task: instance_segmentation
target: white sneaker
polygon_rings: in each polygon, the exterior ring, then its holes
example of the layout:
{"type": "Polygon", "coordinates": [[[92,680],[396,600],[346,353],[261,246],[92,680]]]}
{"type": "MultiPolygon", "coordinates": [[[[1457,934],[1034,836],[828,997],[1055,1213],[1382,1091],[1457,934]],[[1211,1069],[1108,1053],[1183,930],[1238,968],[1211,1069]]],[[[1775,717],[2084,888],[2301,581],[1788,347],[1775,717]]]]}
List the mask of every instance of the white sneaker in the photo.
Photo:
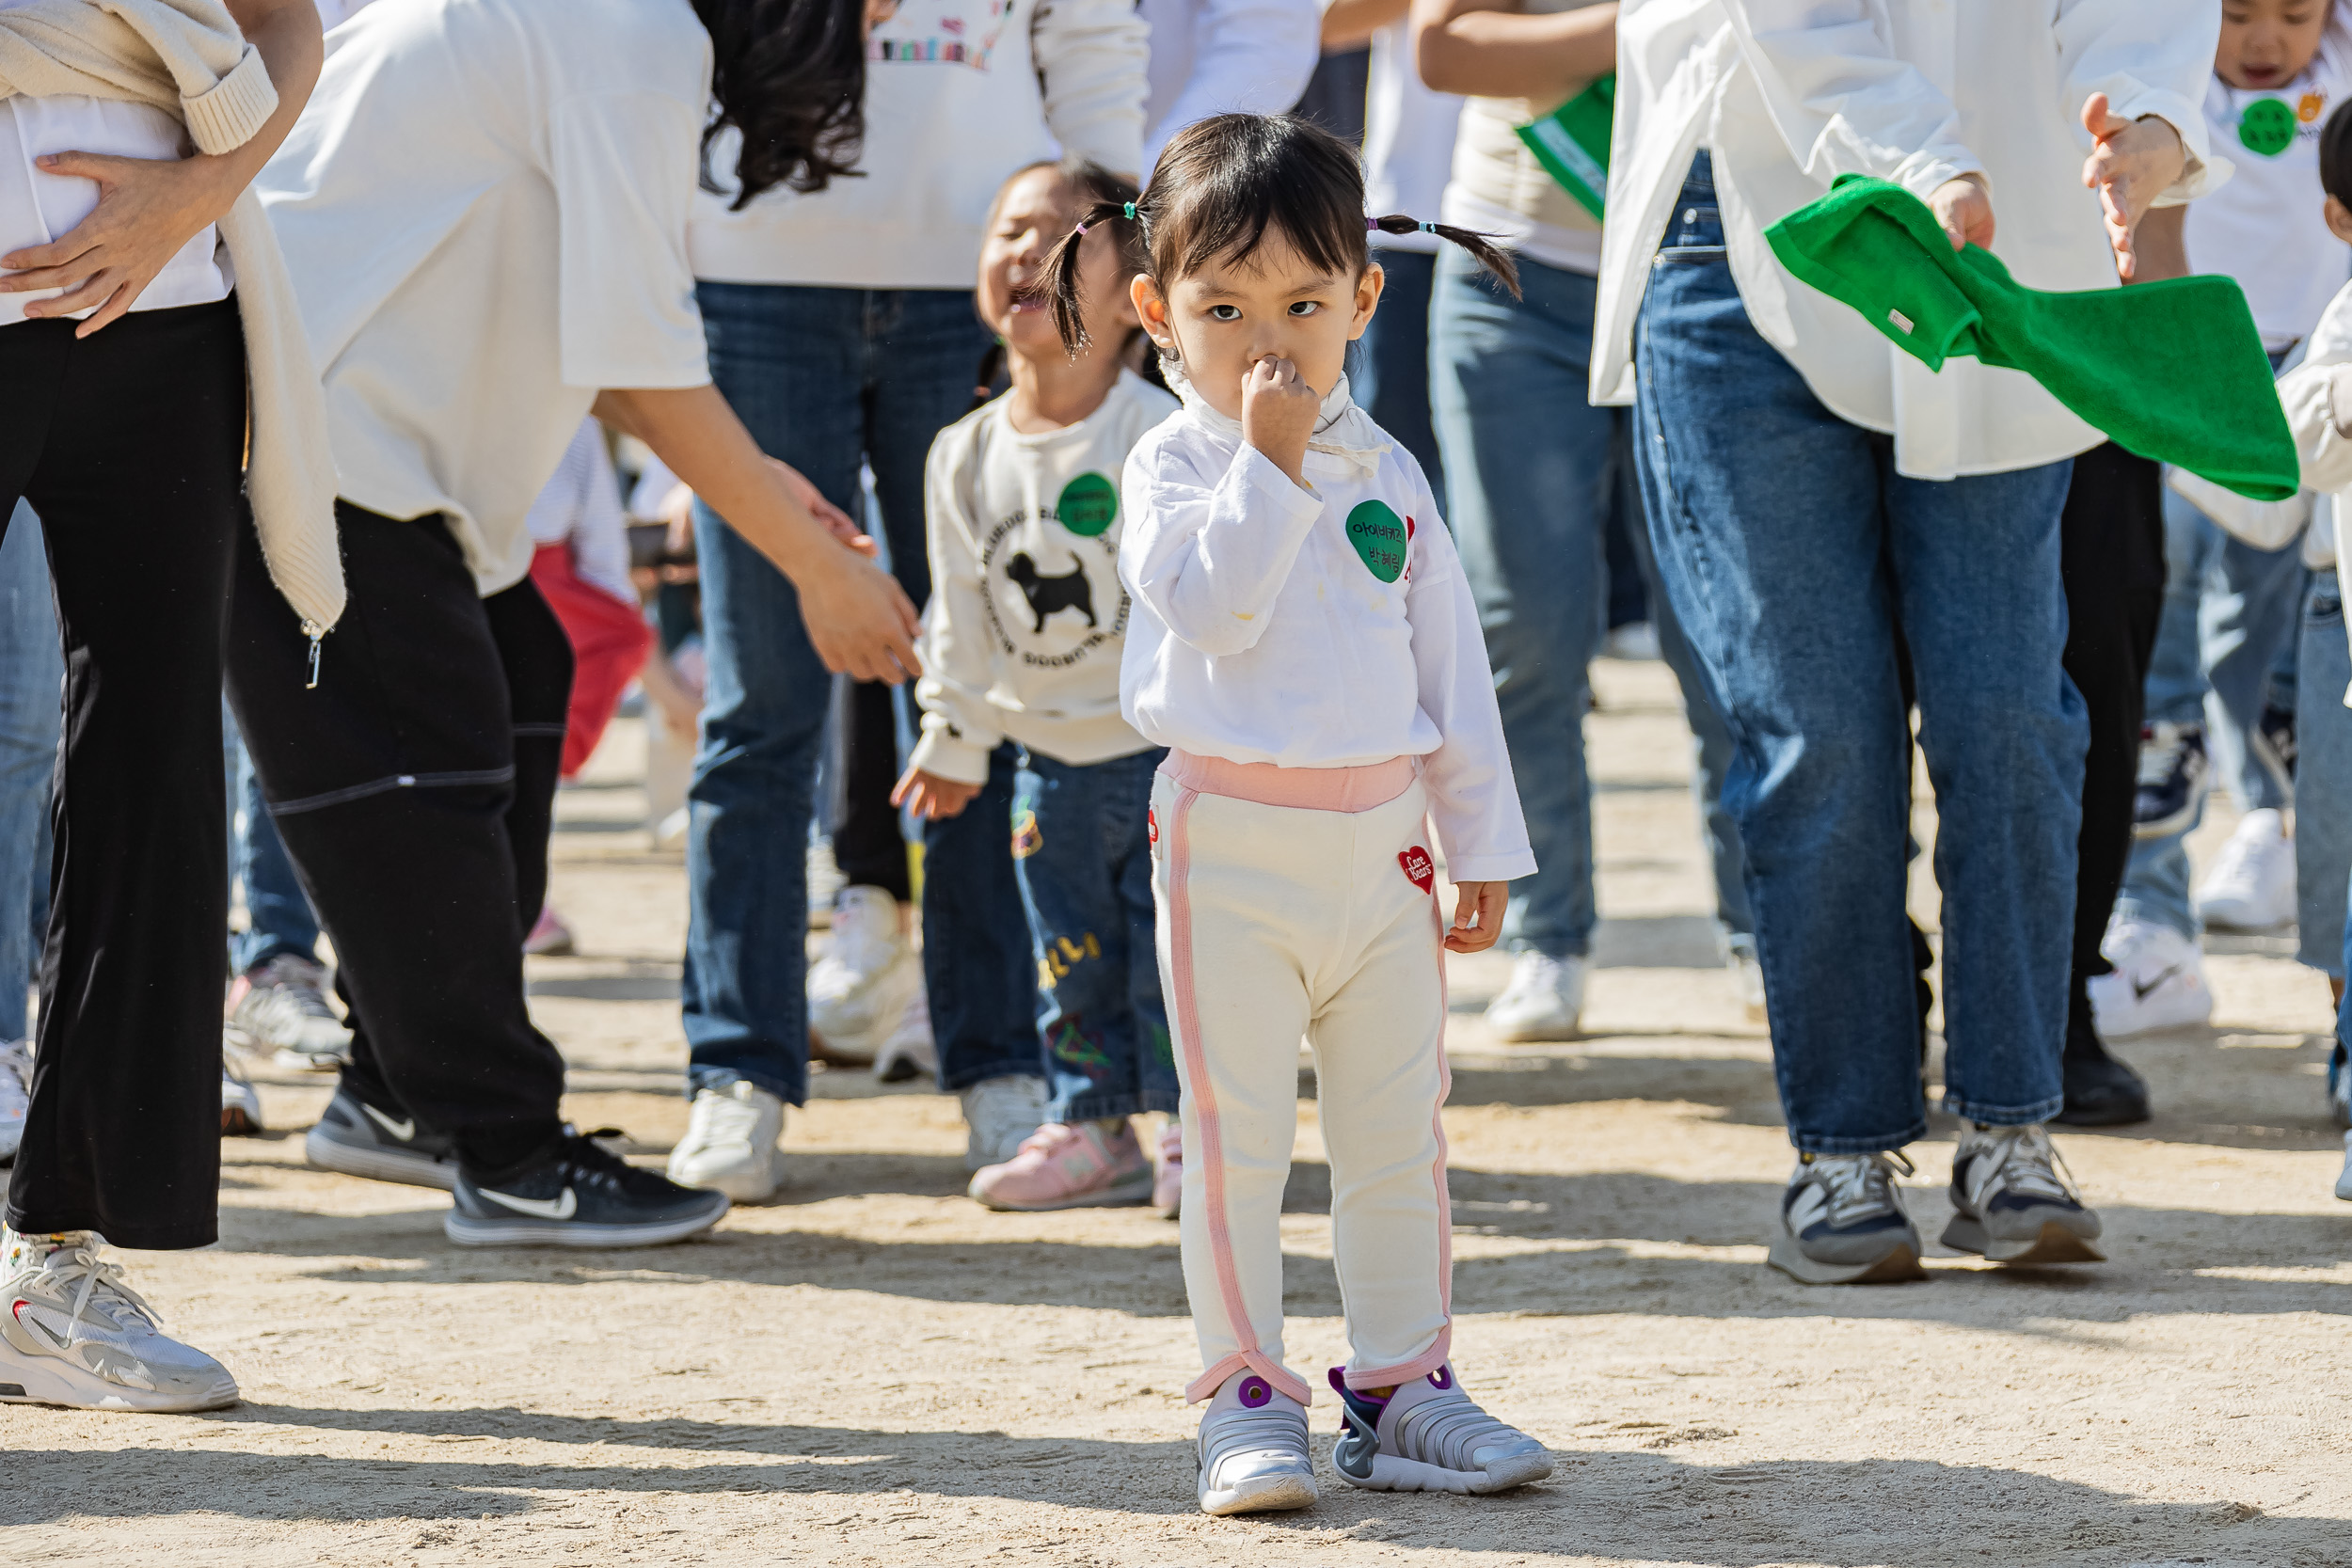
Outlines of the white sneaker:
{"type": "Polygon", "coordinates": [[[2089,979],[2088,988],[2098,1035],[2110,1039],[2166,1029],[2203,1024],[2211,1018],[2213,1003],[2202,971],[2201,951],[2194,942],[2167,926],[2134,920],[2111,924],[2100,950],[2114,967],[2113,973],[2089,979]]]}
{"type": "Polygon", "coordinates": [[[1041,1076],[1014,1073],[987,1079],[961,1090],[961,1107],[968,1130],[966,1165],[971,1173],[1009,1161],[1019,1152],[1022,1144],[1044,1123],[1049,1096],[1048,1087],[1041,1076]]]}
{"type": "Polygon", "coordinates": [[[233,1065],[226,1048],[222,1055],[221,1098],[221,1136],[255,1136],[264,1131],[260,1099],[255,1088],[233,1065]]]}
{"type": "Polygon", "coordinates": [[[29,1085],[32,1064],[29,1041],[13,1041],[0,1044],[0,1164],[13,1161],[21,1145],[29,1105],[29,1085]]]}
{"type": "Polygon", "coordinates": [[[759,1202],[772,1196],[783,1180],[784,1154],[778,1146],[784,1124],[784,1103],[780,1098],[740,1078],[723,1089],[704,1089],[695,1094],[687,1134],[675,1148],[667,1163],[668,1179],[681,1186],[716,1189],[738,1202],[759,1202]]]}
{"type": "Polygon", "coordinates": [[[938,1064],[926,989],[918,984],[902,1012],[900,1020],[875,1057],[873,1074],[879,1082],[896,1083],[937,1074],[938,1064]]]}
{"type": "Polygon", "coordinates": [[[1296,1509],[1312,1505],[1318,1494],[1310,1455],[1306,1406],[1279,1391],[1252,1370],[1232,1375],[1207,1405],[1197,1437],[1198,1499],[1203,1513],[1216,1516],[1296,1509]]]}
{"type": "Polygon", "coordinates": [[[88,1231],[69,1232],[54,1240],[0,1231],[0,1246],[13,1262],[0,1270],[0,1402],[54,1404],[76,1408],[173,1412],[206,1410],[234,1403],[239,1396],[234,1379],[216,1359],[160,1333],[153,1309],[125,1284],[120,1265],[99,1259],[100,1238],[88,1231]]]}
{"type": "Polygon", "coordinates": [[[1589,959],[1578,955],[1557,958],[1533,952],[1519,954],[1509,985],[1488,1006],[1484,1017],[1495,1037],[1503,1041],[1545,1041],[1571,1039],[1578,1036],[1589,959]]]}
{"type": "Polygon", "coordinates": [[[843,889],[835,902],[828,948],[807,974],[810,1029],[814,1041],[824,1059],[856,1063],[870,1063],[901,1019],[909,998],[921,984],[920,962],[900,927],[899,904],[886,890],[859,884],[843,889]]]}
{"type": "Polygon", "coordinates": [[[2199,889],[2196,899],[2197,913],[2210,926],[2227,929],[2251,931],[2267,930],[2293,921],[2296,914],[2296,870],[2294,843],[2285,832],[2282,815],[2278,809],[2265,808],[2248,813],[2239,824],[2199,889]]]}

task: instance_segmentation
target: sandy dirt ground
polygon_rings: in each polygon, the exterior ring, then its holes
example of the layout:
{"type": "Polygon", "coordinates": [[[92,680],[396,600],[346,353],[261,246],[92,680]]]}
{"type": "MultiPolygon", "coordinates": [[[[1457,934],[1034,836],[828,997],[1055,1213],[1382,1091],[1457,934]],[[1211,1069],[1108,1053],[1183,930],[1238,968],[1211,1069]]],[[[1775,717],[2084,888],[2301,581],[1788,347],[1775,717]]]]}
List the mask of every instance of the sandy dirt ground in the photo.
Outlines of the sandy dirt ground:
{"type": "MultiPolygon", "coordinates": [[[[2211,943],[2217,1024],[2130,1046],[2160,1101],[2153,1125],[2059,1140],[2110,1238],[2106,1266],[2026,1273],[1939,1255],[1919,1285],[1807,1290],[1767,1269],[1762,1238],[1788,1164],[1767,1049],[1715,959],[1680,718],[1662,666],[1603,664],[1594,719],[1602,925],[1584,1041],[1499,1049],[1478,1019],[1506,963],[1454,960],[1452,1102],[1458,1366],[1473,1394],[1559,1452],[1550,1481],[1497,1499],[1357,1493],[1330,1481],[1313,1510],[1243,1522],[1197,1514],[1183,1385],[1196,1368],[1171,1226],[1141,1209],[1022,1217],[983,1212],[966,1199],[954,1100],[832,1070],[790,1124],[791,1182],[777,1204],[738,1209],[707,1241],[638,1253],[474,1252],[444,1241],[442,1196],[309,1171],[300,1137],[327,1095],[323,1081],[258,1065],[272,1132],[226,1146],[221,1243],[200,1253],[129,1255],[136,1283],[239,1376],[246,1402],[215,1416],[153,1418],[11,1408],[0,1414],[0,1531],[10,1561],[239,1563],[1345,1564],[2352,1564],[2351,1207],[2330,1196],[2339,1148],[2322,1102],[2328,990],[2278,936],[2211,943]]],[[[570,1116],[626,1128],[649,1162],[684,1130],[675,979],[685,909],[680,859],[648,848],[637,780],[643,732],[625,721],[562,808],[554,893],[584,952],[530,964],[534,1011],[572,1062],[570,1116]]],[[[1294,1361],[1315,1370],[1343,1354],[1311,1080],[1301,1077],[1302,1128],[1285,1224],[1294,1361]]],[[[1911,1193],[1928,1237],[1944,1223],[1952,1125],[1937,1117],[1911,1193]]],[[[1922,867],[1914,905],[1932,926],[1936,896],[1922,867]]],[[[1327,1400],[1312,1413],[1321,1456],[1336,1421],[1327,1400]]]]}

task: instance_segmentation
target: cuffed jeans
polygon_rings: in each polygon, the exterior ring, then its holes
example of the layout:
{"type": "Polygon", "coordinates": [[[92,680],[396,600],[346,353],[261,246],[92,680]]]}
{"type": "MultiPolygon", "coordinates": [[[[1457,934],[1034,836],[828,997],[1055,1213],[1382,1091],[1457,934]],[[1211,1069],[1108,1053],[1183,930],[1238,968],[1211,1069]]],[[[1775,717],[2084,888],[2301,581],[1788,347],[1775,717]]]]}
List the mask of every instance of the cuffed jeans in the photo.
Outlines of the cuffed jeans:
{"type": "MultiPolygon", "coordinates": [[[[805,851],[817,766],[834,682],[807,640],[795,590],[778,570],[706,507],[695,516],[708,666],[700,746],[690,791],[690,923],[682,991],[691,1090],[746,1080],[796,1104],[805,1100],[807,1069],[805,851]]],[[[922,488],[927,451],[936,432],[969,410],[977,367],[989,341],[965,290],[886,291],[704,282],[697,287],[715,383],[766,452],[799,468],[829,500],[854,515],[861,514],[860,460],[870,462],[894,572],[918,607],[929,596],[922,488]]],[[[1025,926],[1016,901],[995,917],[1013,931],[1025,926]]],[[[955,932],[927,931],[927,943],[957,941],[955,932]]],[[[1034,1026],[1023,998],[1017,1029],[1034,1026]]],[[[851,813],[873,811],[873,800],[851,801],[851,813]]]]}
{"type": "Polygon", "coordinates": [[[1024,910],[1011,850],[1021,750],[1008,741],[992,752],[988,781],[960,814],[925,823],[924,971],[942,1089],[955,1092],[992,1077],[1041,1074],[1037,974],[1028,922],[1005,918],[1024,910]]]}
{"type": "Polygon", "coordinates": [[[0,537],[0,1043],[24,1036],[27,1000],[46,914],[51,871],[49,809],[60,732],[63,668],[41,528],[30,507],[20,501],[0,537]]]}
{"type": "MultiPolygon", "coordinates": [[[[2247,734],[2263,713],[2274,666],[2294,642],[2307,571],[2300,562],[2300,543],[2265,552],[2230,537],[2190,502],[2168,487],[2164,499],[2167,571],[2164,606],[2147,683],[2146,717],[2149,722],[2203,723],[2214,780],[2230,787],[2242,811],[2292,804],[2248,748],[2247,734]]],[[[2115,911],[2116,917],[2163,925],[2193,939],[2201,929],[2191,900],[2192,872],[2185,841],[2202,820],[2201,801],[2194,817],[2176,834],[2136,841],[2115,911]]]]}
{"type": "Polygon", "coordinates": [[[1736,745],[1724,797],[1743,836],[1781,1096],[1794,1143],[1808,1153],[1865,1152],[1899,1147],[1925,1132],[1906,896],[1909,735],[1895,651],[1907,639],[1915,674],[1923,747],[1941,812],[1935,867],[1945,896],[1946,1102],[1952,1113],[1992,1124],[2037,1123],[2062,1108],[2061,1064],[2086,729],[2083,704],[2059,666],[2067,625],[2060,590],[2058,526],[2072,463],[1933,483],[1897,474],[1891,438],[1845,422],[1823,407],[1793,367],[1752,325],[1730,271],[1703,153],[1653,266],[1637,336],[1637,433],[1647,516],[1663,584],[1699,657],[1736,745]]]}
{"type": "Polygon", "coordinates": [[[1178,1077],[1156,959],[1149,817],[1154,777],[1165,752],[1156,748],[1084,767],[1031,752],[1019,777],[1014,814],[1014,856],[1032,938],[1039,986],[1038,1027],[1053,1097],[1046,1119],[1061,1123],[1179,1110],[1178,1077]]]}

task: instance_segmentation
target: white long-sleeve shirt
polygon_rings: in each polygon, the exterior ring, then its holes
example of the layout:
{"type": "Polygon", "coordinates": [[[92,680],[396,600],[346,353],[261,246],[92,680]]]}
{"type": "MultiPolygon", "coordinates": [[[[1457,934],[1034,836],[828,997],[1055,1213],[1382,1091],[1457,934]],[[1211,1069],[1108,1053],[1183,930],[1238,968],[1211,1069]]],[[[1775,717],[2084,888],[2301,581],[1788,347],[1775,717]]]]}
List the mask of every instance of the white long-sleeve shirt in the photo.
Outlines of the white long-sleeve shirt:
{"type": "Polygon", "coordinates": [[[1419,756],[1435,831],[1454,881],[1511,879],[1534,871],[1476,610],[1451,539],[1419,464],[1349,401],[1344,377],[1328,397],[1302,469],[1311,490],[1294,483],[1179,381],[1185,409],[1147,435],[1128,458],[1122,490],[1127,519],[1119,575],[1134,601],[1120,685],[1125,717],[1149,741],[1205,756],[1294,768],[1365,767],[1402,755],[1419,756]]]}
{"type": "Polygon", "coordinates": [[[919,700],[922,735],[911,761],[923,770],[972,784],[987,782],[990,753],[1007,737],[1061,762],[1083,766],[1141,752],[1148,745],[1120,713],[1120,658],[1131,608],[1116,569],[1123,519],[1117,485],[1126,457],[1145,433],[1175,412],[1175,400],[1131,372],[1122,372],[1101,406],[1079,423],[1038,434],[1016,431],[1000,397],[939,434],[930,451],[926,479],[926,523],[933,592],[925,611],[919,700]]]}
{"type": "Polygon", "coordinates": [[[1320,56],[1321,8],[1316,0],[1139,0],[1138,12],[1149,29],[1149,93],[1145,116],[1144,171],[1147,179],[1168,139],[1186,125],[1220,113],[1283,114],[1298,102],[1320,56]]]}
{"type": "MultiPolygon", "coordinates": [[[[2287,422],[2297,446],[2304,489],[2320,492],[2311,526],[2313,535],[2327,531],[2319,550],[2306,548],[2306,564],[2334,566],[2341,589],[2352,571],[2352,544],[2345,525],[2352,515],[2352,283],[2338,292],[2307,341],[2303,361],[2278,379],[2278,389],[2287,422]],[[2323,554],[2333,558],[2327,562],[2313,558],[2323,554]]],[[[2352,689],[2342,699],[2352,707],[2352,689]]]]}
{"type": "Polygon", "coordinates": [[[1936,374],[1900,351],[1851,308],[1795,280],[1772,254],[1762,230],[1851,172],[1891,180],[1925,199],[1945,182],[1974,171],[1987,175],[1998,228],[1993,249],[2019,282],[2042,290],[2090,290],[2118,286],[2096,195],[2080,183],[2090,143],[2079,116],[2094,90],[2126,119],[2156,115],[2179,132],[2191,162],[2167,201],[2189,199],[2226,178],[2229,163],[2210,150],[2201,103],[2217,40],[2218,8],[2208,0],[1625,0],[1619,23],[1616,117],[1590,387],[1596,404],[1633,401],[1632,335],[1653,260],[1695,150],[1708,147],[1730,265],[1751,320],[1840,419],[1895,436],[1898,470],[1920,479],[2015,470],[2074,455],[2105,438],[2025,373],[1956,358],[1936,374]]]}
{"type": "Polygon", "coordinates": [[[869,35],[859,173],[811,195],[772,187],[740,212],[730,211],[739,139],[732,131],[713,143],[709,163],[722,194],[701,193],[690,230],[690,252],[697,277],[721,281],[879,289],[972,288],[988,210],[1000,185],[1016,168],[1065,155],[1088,158],[1117,172],[1142,173],[1147,31],[1131,0],[907,0],[869,35]]]}

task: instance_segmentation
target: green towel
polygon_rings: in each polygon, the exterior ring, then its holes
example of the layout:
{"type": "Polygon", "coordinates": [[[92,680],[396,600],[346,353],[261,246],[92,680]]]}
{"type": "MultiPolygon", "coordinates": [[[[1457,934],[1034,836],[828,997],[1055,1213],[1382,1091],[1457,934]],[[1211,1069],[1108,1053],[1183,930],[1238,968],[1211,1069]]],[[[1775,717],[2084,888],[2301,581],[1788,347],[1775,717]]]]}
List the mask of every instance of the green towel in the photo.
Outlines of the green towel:
{"type": "Polygon", "coordinates": [[[2295,495],[2300,483],[2297,453],[2275,389],[2269,362],[2238,283],[2223,276],[2194,277],[2116,289],[2064,293],[2037,291],[2017,284],[1995,256],[1973,245],[1956,253],[1927,204],[1895,183],[1860,176],[1845,176],[1826,195],[1768,228],[1766,237],[1784,265],[1803,281],[1855,309],[1890,340],[1934,371],[1954,354],[2030,374],[2067,407],[2131,452],[2179,467],[2253,499],[2277,500],[2295,495]]]}

